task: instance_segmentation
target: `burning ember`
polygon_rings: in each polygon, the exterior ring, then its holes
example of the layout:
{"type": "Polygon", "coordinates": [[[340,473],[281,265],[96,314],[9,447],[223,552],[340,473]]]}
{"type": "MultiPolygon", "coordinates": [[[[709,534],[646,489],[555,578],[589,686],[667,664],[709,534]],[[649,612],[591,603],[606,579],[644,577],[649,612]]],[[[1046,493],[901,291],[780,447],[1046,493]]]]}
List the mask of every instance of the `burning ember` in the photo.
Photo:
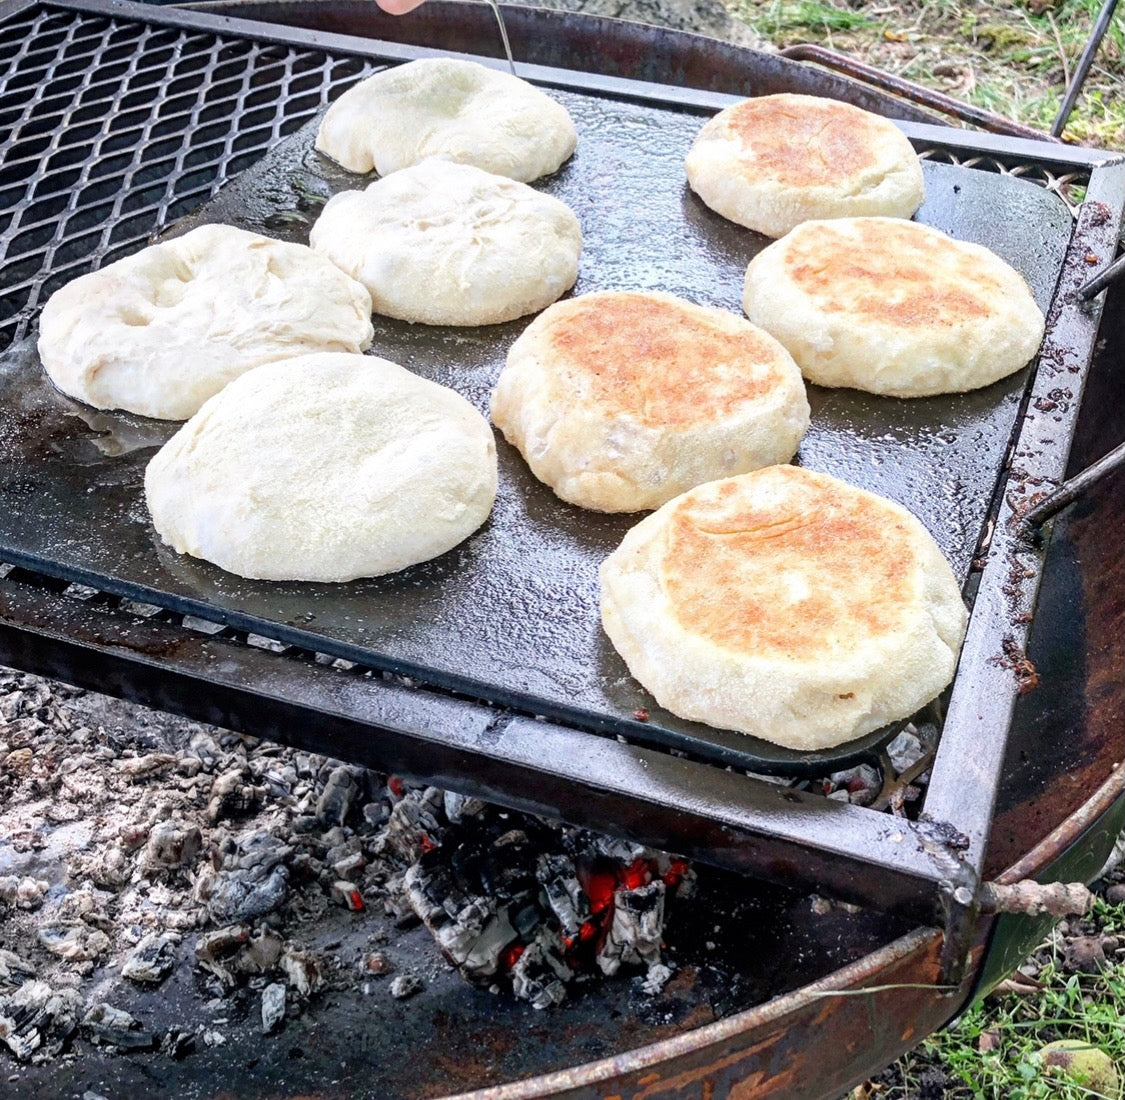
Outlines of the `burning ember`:
{"type": "Polygon", "coordinates": [[[541,1008],[563,1001],[567,983],[583,972],[617,973],[623,964],[646,967],[645,989],[658,992],[672,972],[660,959],[666,893],[688,891],[693,876],[685,861],[582,830],[551,827],[541,821],[431,789],[410,792],[394,807],[386,839],[397,851],[418,854],[402,879],[406,899],[434,936],[444,954],[468,980],[487,985],[509,980],[514,995],[541,1008]]]}

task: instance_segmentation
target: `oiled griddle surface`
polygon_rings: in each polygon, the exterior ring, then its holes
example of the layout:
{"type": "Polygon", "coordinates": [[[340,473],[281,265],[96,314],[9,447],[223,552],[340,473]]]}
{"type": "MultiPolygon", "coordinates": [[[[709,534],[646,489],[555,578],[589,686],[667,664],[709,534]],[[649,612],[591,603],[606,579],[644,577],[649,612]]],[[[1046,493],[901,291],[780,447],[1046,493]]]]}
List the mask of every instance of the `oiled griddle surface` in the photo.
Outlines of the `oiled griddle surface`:
{"type": "MultiPolygon", "coordinates": [[[[145,463],[178,425],[89,409],[60,395],[44,377],[33,347],[14,347],[0,361],[0,558],[368,664],[411,674],[432,684],[595,730],[619,733],[760,771],[820,772],[864,752],[874,735],[830,754],[801,755],[746,737],[678,719],[661,709],[630,676],[599,627],[596,568],[638,517],[600,515],[565,504],[531,476],[517,452],[500,439],[500,490],[493,516],[479,532],[441,558],[389,577],[337,585],[246,581],[162,546],[147,517],[142,488],[145,463]]],[[[557,92],[574,117],[581,137],[577,154],[558,174],[536,185],[571,205],[583,225],[585,244],[576,294],[603,289],[659,289],[739,313],[744,266],[768,241],[713,214],[686,187],[682,160],[704,118],[695,109],[632,103],[595,95],[557,92]]],[[[811,387],[812,425],[796,461],[898,501],[919,516],[965,581],[1029,375],[1025,372],[968,395],[907,401],[811,387]]],[[[1050,301],[1072,226],[1060,199],[1025,180],[926,162],[927,199],[917,220],[993,249],[1025,275],[1043,309],[1050,301]]],[[[365,182],[340,172],[311,148],[315,124],[284,141],[189,221],[226,221],[292,240],[305,240],[320,197],[365,182]]],[[[377,318],[373,352],[460,391],[483,412],[509,347],[530,319],[478,329],[432,328],[377,318]]]]}

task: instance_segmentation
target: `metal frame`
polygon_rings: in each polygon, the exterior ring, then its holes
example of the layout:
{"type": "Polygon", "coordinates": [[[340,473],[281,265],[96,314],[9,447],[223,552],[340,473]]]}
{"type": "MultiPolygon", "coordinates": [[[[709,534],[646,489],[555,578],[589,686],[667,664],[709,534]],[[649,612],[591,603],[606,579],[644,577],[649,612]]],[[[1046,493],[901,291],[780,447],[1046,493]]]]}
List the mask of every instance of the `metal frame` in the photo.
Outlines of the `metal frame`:
{"type": "MultiPolygon", "coordinates": [[[[522,809],[620,833],[709,863],[792,884],[795,879],[839,897],[946,928],[942,982],[957,981],[978,915],[978,893],[995,799],[1015,702],[1026,685],[1012,656],[1025,650],[1046,550],[1021,538],[1020,517],[1042,488],[1062,481],[1102,305],[1084,306],[1075,295],[1093,255],[1107,263],[1114,254],[1125,197],[1125,160],[1094,151],[902,122],[912,141],[1013,162],[1089,172],[1089,187],[1075,230],[1002,496],[921,820],[912,822],[502,710],[442,691],[404,686],[369,673],[324,668],[305,654],[275,654],[246,645],[230,630],[203,639],[166,618],[138,619],[115,599],[86,605],[58,593],[61,587],[14,571],[0,582],[0,659],[23,668],[223,725],[413,776],[522,809]],[[1036,412],[1035,404],[1063,386],[1071,413],[1061,426],[1036,412]]],[[[0,19],[41,6],[254,38],[388,61],[439,52],[110,0],[41,4],[31,0],[4,0],[0,19]]],[[[705,109],[725,107],[734,96],[522,64],[520,74],[545,85],[705,109]]]]}

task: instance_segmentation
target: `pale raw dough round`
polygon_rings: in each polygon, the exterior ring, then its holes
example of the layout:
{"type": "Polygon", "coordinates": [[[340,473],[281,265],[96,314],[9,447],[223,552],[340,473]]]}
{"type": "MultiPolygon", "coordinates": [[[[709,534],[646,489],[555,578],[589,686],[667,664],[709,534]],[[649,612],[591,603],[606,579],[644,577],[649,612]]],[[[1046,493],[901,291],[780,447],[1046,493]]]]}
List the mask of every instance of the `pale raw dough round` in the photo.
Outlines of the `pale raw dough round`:
{"type": "Polygon", "coordinates": [[[906,136],[892,121],[840,101],[804,95],[780,94],[749,99],[726,109],[704,124],[685,160],[690,186],[710,208],[730,220],[771,237],[780,237],[806,220],[873,215],[909,218],[924,201],[924,183],[919,160],[906,136]]]}
{"type": "Polygon", "coordinates": [[[603,627],[635,678],[666,708],[680,717],[746,733],[794,750],[831,748],[914,713],[951,682],[968,618],[952,570],[924,526],[903,507],[826,475],[790,466],[776,466],[698,487],[673,500],[632,528],[601,568],[603,627]]]}
{"type": "Polygon", "coordinates": [[[554,304],[531,324],[512,347],[491,400],[492,420],[524,456],[535,475],[566,501],[602,512],[624,512],[655,508],[697,484],[791,459],[810,421],[802,376],[789,354],[768,334],[727,311],[698,306],[669,294],[653,292],[598,292],[554,304]]]}
{"type": "Polygon", "coordinates": [[[150,461],[145,478],[146,499],[157,533],[178,552],[202,558],[243,577],[273,580],[343,581],[393,572],[442,554],[470,536],[488,517],[496,494],[497,472],[494,437],[485,419],[460,395],[383,359],[360,355],[322,354],[297,358],[251,371],[207,402],[150,461]]]}
{"type": "Polygon", "coordinates": [[[437,155],[525,183],[556,171],[575,149],[578,135],[565,107],[522,79],[472,62],[448,58],[420,59],[380,72],[349,89],[329,108],[319,128],[315,147],[344,167],[358,173],[376,172],[384,176],[437,155]]]}
{"type": "Polygon", "coordinates": [[[310,233],[310,245],[368,288],[377,314],[433,325],[478,326],[506,321],[544,308],[568,290],[576,281],[583,236],[576,216],[564,203],[524,185],[474,167],[433,159],[374,182],[365,190],[339,193],[326,204],[310,233]]]}
{"type": "Polygon", "coordinates": [[[61,391],[99,409],[119,409],[159,419],[185,419],[236,377],[261,364],[315,352],[360,352],[369,346],[373,336],[370,296],[362,286],[304,245],[285,243],[229,226],[205,225],[71,281],[50,298],[41,315],[38,349],[47,374],[61,391]]]}
{"type": "Polygon", "coordinates": [[[1044,318],[1022,276],[987,248],[951,239],[937,229],[897,219],[863,218],[806,223],[758,254],[747,269],[743,302],[748,318],[774,335],[790,351],[808,381],[900,397],[962,392],[983,387],[1024,367],[1036,353],[1044,334],[1044,318]]]}

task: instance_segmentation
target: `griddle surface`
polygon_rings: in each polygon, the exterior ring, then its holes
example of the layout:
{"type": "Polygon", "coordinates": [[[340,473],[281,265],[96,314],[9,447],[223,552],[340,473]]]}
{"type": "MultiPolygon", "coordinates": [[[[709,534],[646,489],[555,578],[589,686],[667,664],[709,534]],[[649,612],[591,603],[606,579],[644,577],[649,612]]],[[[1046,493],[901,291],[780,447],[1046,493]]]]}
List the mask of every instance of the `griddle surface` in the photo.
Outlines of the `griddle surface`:
{"type": "MultiPolygon", "coordinates": [[[[633,679],[599,628],[596,568],[639,517],[598,515],[563,503],[532,477],[517,452],[498,437],[501,488],[493,515],[481,530],[443,557],[388,577],[336,585],[247,581],[163,547],[149,521],[143,498],[143,473],[150,456],[179,425],[90,409],[59,394],[45,378],[33,346],[12,347],[0,360],[0,559],[425,681],[481,699],[758,771],[817,773],[860,757],[885,734],[874,734],[831,753],[799,754],[738,734],[680,720],[659,707],[633,679]]],[[[659,289],[739,313],[744,266],[768,241],[713,214],[686,187],[682,160],[704,117],[693,109],[636,104],[592,95],[556,92],[574,116],[580,135],[578,154],[556,175],[536,185],[571,205],[583,225],[585,244],[576,294],[603,289],[659,289]]],[[[900,502],[922,519],[964,583],[982,531],[1028,379],[1027,370],[972,394],[906,401],[811,386],[812,424],[797,461],[900,502]]],[[[1044,310],[1050,301],[1071,232],[1071,217],[1058,197],[1016,178],[924,161],[928,199],[916,219],[992,249],[1023,273],[1044,310]]],[[[223,221],[303,242],[322,196],[366,182],[334,167],[311,148],[315,123],[277,146],[188,222],[223,221]]],[[[478,329],[416,326],[377,317],[373,352],[461,392],[487,415],[488,396],[511,344],[531,319],[478,329]]]]}

